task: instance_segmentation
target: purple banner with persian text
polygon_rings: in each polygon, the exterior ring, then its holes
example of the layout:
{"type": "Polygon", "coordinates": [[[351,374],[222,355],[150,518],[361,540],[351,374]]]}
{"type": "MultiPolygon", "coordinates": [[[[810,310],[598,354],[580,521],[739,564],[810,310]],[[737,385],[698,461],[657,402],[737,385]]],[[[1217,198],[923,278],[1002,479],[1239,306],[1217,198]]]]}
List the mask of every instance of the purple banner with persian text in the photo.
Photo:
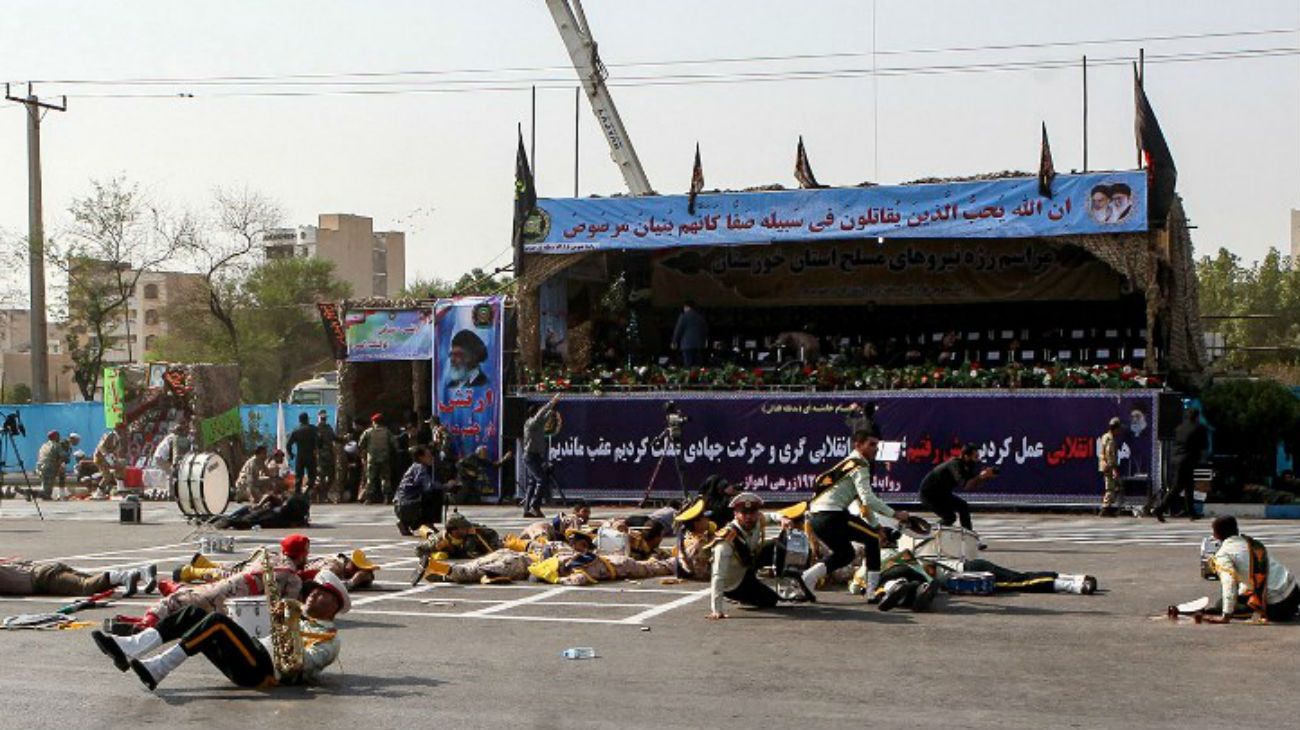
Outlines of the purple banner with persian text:
{"type": "Polygon", "coordinates": [[[663,498],[681,495],[677,464],[687,491],[694,493],[702,480],[713,473],[780,503],[807,497],[814,477],[846,456],[850,447],[849,405],[874,401],[879,408],[875,418],[885,439],[904,442],[900,460],[876,466],[875,490],[890,501],[913,502],[925,473],[970,442],[979,444],[984,463],[1000,467],[1000,476],[964,497],[982,504],[1075,504],[1099,502],[1103,489],[1097,462],[1097,444],[1110,419],[1118,416],[1126,426],[1120,445],[1121,472],[1133,484],[1161,481],[1156,457],[1156,391],[992,391],[984,390],[842,394],[674,393],[564,396],[559,402],[560,426],[549,443],[558,482],[567,495],[606,499],[640,499],[654,476],[653,495],[663,498]],[[679,448],[664,439],[666,402],[674,400],[687,418],[679,448]]]}

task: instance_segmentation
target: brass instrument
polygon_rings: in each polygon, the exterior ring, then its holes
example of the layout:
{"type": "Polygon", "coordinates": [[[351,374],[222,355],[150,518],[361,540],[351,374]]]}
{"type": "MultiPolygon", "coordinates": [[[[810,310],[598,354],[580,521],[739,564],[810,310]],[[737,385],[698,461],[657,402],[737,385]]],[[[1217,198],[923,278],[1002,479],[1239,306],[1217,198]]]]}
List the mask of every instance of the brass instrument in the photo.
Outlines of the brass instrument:
{"type": "Polygon", "coordinates": [[[303,668],[304,646],[299,623],[302,607],[298,600],[282,599],[268,550],[263,549],[261,555],[263,586],[267,600],[270,623],[271,654],[273,663],[282,678],[293,678],[300,674],[303,668]]]}

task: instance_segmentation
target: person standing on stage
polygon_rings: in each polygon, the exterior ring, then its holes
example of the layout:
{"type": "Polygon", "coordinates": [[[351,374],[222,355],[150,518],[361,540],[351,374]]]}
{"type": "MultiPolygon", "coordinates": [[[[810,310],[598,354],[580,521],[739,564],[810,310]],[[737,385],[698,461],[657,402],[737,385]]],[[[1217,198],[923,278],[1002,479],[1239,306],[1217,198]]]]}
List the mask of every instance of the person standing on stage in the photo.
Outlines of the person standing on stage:
{"type": "Polygon", "coordinates": [[[1123,489],[1118,460],[1119,437],[1124,428],[1121,419],[1114,417],[1109,420],[1107,431],[1101,436],[1098,457],[1098,469],[1104,480],[1104,493],[1100,517],[1115,517],[1123,504],[1123,489]]]}
{"type": "Polygon", "coordinates": [[[922,505],[936,514],[943,525],[950,526],[959,520],[962,527],[971,531],[972,525],[968,503],[954,493],[960,487],[975,488],[996,476],[997,470],[992,467],[981,468],[978,445],[966,444],[958,457],[945,461],[933,469],[922,479],[919,491],[922,505]]]}
{"type": "Polygon", "coordinates": [[[804,591],[812,599],[812,590],[823,577],[851,563],[855,556],[854,543],[862,544],[866,551],[867,581],[866,594],[873,603],[880,580],[881,564],[879,514],[905,523],[911,517],[906,511],[893,509],[876,495],[871,488],[871,462],[876,456],[879,440],[867,431],[857,431],[853,437],[853,449],[847,458],[816,479],[815,486],[817,493],[809,507],[809,525],[812,533],[829,548],[829,553],[823,560],[811,566],[802,575],[804,591]],[[860,502],[861,515],[850,515],[847,510],[854,501],[860,502]]]}
{"type": "Polygon", "coordinates": [[[1164,515],[1168,512],[1173,502],[1180,494],[1183,496],[1186,516],[1192,521],[1200,518],[1195,512],[1193,475],[1195,468],[1202,461],[1204,453],[1208,446],[1207,429],[1200,423],[1199,412],[1196,408],[1188,408],[1185,413],[1184,421],[1175,429],[1171,469],[1174,483],[1167,487],[1165,495],[1155,510],[1155,517],[1162,522],[1166,521],[1164,515]]]}
{"type": "Polygon", "coordinates": [[[707,346],[708,332],[708,323],[700,312],[696,309],[693,301],[688,300],[684,304],[673,331],[671,346],[682,353],[682,364],[686,367],[695,367],[704,365],[704,353],[707,346]]]}

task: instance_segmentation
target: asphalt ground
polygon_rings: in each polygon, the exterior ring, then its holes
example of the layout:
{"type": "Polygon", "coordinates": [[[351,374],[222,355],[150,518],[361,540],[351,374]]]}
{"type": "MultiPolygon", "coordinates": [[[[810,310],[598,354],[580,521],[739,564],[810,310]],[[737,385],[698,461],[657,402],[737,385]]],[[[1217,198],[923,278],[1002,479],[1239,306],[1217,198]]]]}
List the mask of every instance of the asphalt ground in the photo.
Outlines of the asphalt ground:
{"type": "MultiPolygon", "coordinates": [[[[941,596],[934,613],[882,612],[839,590],[823,591],[819,603],[764,611],[732,610],[727,621],[710,622],[705,584],[662,585],[657,579],[573,589],[524,583],[506,586],[409,586],[413,543],[398,536],[385,509],[350,505],[317,508],[309,534],[319,552],[361,546],[382,564],[380,590],[355,594],[354,610],[339,622],[344,642],[340,661],[317,688],[236,689],[200,657],[188,662],[151,694],[130,674],[119,673],[93,646],[88,631],[0,631],[0,727],[55,728],[308,726],[318,728],[392,728],[428,725],[476,728],[918,727],[973,728],[1194,728],[1249,724],[1286,728],[1296,725],[1295,686],[1300,626],[1203,625],[1154,619],[1166,605],[1218,591],[1197,574],[1197,547],[1208,523],[1022,515],[977,515],[976,524],[991,546],[984,556],[1010,568],[1095,574],[1103,591],[1093,596],[1027,594],[990,597],[941,596]],[[593,646],[598,659],[565,661],[563,649],[593,646]]],[[[169,504],[148,503],[143,525],[119,525],[114,503],[47,504],[44,523],[25,502],[0,502],[0,555],[53,559],[94,570],[151,561],[173,568],[193,553],[192,531],[169,504]]],[[[1265,540],[1275,558],[1300,568],[1300,524],[1263,521],[1242,527],[1265,540]]],[[[525,523],[513,509],[467,508],[470,517],[507,532],[525,523]]],[[[0,615],[51,610],[65,599],[0,599],[0,615]]],[[[78,615],[96,621],[112,613],[142,613],[149,601],[134,599],[78,615]]],[[[288,531],[236,532],[241,552],[288,531]]]]}

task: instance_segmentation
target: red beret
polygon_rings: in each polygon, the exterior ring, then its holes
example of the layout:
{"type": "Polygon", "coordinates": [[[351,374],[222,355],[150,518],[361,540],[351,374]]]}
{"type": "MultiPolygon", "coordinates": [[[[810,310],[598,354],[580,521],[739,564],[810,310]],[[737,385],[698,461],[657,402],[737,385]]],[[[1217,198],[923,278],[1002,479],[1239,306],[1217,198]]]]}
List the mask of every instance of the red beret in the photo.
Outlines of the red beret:
{"type": "Polygon", "coordinates": [[[284,555],[291,558],[306,557],[309,551],[309,538],[304,535],[295,533],[287,536],[280,541],[281,548],[284,555]]]}
{"type": "Polygon", "coordinates": [[[381,421],[383,417],[381,413],[374,413],[370,419],[372,423],[381,421]]]}

